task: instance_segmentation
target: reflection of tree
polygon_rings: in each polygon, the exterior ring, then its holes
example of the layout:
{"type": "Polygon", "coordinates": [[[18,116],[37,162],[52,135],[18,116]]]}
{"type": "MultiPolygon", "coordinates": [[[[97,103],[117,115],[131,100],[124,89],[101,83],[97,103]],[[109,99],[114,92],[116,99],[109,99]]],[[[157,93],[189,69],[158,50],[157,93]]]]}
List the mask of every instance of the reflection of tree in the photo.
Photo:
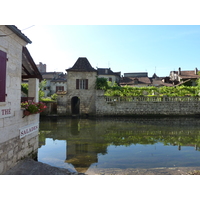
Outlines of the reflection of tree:
{"type": "Polygon", "coordinates": [[[73,164],[77,171],[84,172],[93,163],[98,162],[98,154],[107,154],[107,147],[110,145],[121,146],[119,145],[129,146],[133,144],[152,145],[157,143],[161,143],[164,145],[174,145],[181,149],[181,146],[194,146],[196,150],[200,151],[200,130],[198,125],[200,120],[197,119],[193,120],[185,120],[167,119],[169,120],[161,119],[152,120],[136,119],[100,119],[75,119],[58,118],[54,119],[47,119],[41,120],[40,127],[40,132],[39,139],[40,145],[45,145],[45,138],[52,138],[55,140],[66,140],[66,150],[67,154],[66,162],[73,164]]]}
{"type": "Polygon", "coordinates": [[[164,130],[162,131],[142,131],[140,128],[140,131],[123,131],[117,130],[113,132],[112,129],[111,131],[104,135],[105,141],[107,143],[112,144],[117,146],[122,145],[128,146],[133,144],[137,144],[150,145],[158,143],[163,143],[164,145],[168,145],[189,146],[200,146],[200,131],[190,131],[186,133],[183,131],[178,131],[168,132],[164,130]]]}

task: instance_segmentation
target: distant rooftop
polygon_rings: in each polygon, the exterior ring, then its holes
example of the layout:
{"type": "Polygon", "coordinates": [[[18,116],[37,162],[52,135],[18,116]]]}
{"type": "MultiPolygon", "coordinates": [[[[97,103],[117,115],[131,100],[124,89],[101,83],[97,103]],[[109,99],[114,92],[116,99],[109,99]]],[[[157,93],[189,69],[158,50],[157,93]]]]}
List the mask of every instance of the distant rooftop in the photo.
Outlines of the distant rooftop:
{"type": "Polygon", "coordinates": [[[98,75],[117,75],[109,68],[98,68],[97,71],[98,71],[98,75]]]}
{"type": "Polygon", "coordinates": [[[151,82],[149,78],[147,77],[123,77],[120,82],[120,85],[130,85],[145,84],[151,84],[151,82]]]}
{"type": "Polygon", "coordinates": [[[124,77],[148,77],[148,73],[146,72],[135,72],[131,73],[124,73],[124,77]]]}

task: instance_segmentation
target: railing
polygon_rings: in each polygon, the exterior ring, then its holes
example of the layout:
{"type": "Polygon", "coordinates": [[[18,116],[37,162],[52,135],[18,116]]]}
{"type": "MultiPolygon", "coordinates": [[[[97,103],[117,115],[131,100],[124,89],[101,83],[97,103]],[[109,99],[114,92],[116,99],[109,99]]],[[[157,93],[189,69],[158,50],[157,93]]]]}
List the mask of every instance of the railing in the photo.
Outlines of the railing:
{"type": "Polygon", "coordinates": [[[151,102],[185,102],[183,101],[190,102],[199,101],[200,99],[200,97],[191,97],[187,96],[181,97],[177,97],[157,96],[149,97],[151,96],[146,96],[136,97],[138,96],[130,97],[118,97],[112,96],[114,97],[109,97],[105,96],[104,98],[106,102],[148,102],[146,101],[151,102]]]}

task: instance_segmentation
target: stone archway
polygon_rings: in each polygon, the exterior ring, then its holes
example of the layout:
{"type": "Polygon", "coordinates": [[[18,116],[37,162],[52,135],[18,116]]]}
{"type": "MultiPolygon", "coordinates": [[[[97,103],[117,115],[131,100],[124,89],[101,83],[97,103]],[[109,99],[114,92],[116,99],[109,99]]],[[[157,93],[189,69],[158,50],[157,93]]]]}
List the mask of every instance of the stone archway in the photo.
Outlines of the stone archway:
{"type": "Polygon", "coordinates": [[[71,98],[71,111],[72,115],[79,115],[80,113],[80,99],[76,96],[75,96],[71,98]]]}

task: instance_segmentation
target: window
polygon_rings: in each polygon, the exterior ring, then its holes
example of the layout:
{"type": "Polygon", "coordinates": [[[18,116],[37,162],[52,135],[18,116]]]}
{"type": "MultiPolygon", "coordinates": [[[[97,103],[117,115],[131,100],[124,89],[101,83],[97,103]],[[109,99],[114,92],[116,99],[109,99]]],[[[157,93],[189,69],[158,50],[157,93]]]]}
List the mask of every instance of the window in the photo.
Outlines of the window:
{"type": "Polygon", "coordinates": [[[109,81],[112,82],[112,78],[110,77],[109,76],[109,81]]]}
{"type": "Polygon", "coordinates": [[[76,89],[88,89],[88,79],[76,79],[76,89]]]}
{"type": "Polygon", "coordinates": [[[0,50],[0,102],[5,102],[6,92],[6,68],[7,54],[4,52],[0,50]]]}
{"type": "Polygon", "coordinates": [[[64,86],[56,86],[56,92],[60,91],[64,91],[64,86]]]}

